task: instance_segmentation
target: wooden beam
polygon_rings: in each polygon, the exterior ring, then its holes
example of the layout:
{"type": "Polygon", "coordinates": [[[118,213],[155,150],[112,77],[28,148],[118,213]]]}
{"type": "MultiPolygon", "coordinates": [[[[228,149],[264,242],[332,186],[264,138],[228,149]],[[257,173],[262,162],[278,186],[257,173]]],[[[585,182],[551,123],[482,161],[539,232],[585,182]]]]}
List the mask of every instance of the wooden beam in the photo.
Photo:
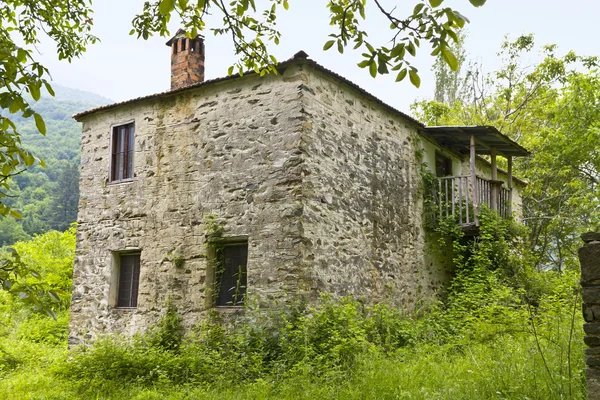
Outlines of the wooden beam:
{"type": "Polygon", "coordinates": [[[496,150],[493,146],[491,149],[491,174],[492,178],[491,187],[491,193],[490,206],[492,210],[498,210],[498,195],[499,191],[497,182],[498,178],[497,165],[496,150]]]}
{"type": "Polygon", "coordinates": [[[474,220],[476,225],[478,225],[478,195],[477,197],[478,192],[476,172],[475,162],[476,158],[476,147],[475,136],[471,134],[470,139],[470,172],[471,176],[472,196],[472,200],[474,212],[474,220]]]}
{"type": "Polygon", "coordinates": [[[508,156],[507,160],[508,162],[507,172],[508,176],[508,209],[509,217],[512,216],[512,207],[513,195],[512,197],[513,191],[513,187],[512,166],[512,156],[508,156]]]}

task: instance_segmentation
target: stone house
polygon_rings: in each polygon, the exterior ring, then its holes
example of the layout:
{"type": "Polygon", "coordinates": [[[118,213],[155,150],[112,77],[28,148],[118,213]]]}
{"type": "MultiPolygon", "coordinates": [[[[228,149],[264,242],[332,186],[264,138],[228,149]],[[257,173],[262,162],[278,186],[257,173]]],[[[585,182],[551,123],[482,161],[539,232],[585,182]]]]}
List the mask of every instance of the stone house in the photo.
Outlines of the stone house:
{"type": "Polygon", "coordinates": [[[135,333],[157,322],[168,298],[174,302],[188,326],[198,322],[208,309],[237,310],[249,297],[263,306],[283,297],[298,294],[313,296],[320,292],[359,296],[370,302],[386,300],[407,308],[442,293],[449,279],[450,261],[436,250],[425,226],[423,170],[427,169],[436,175],[434,197],[440,214],[456,214],[457,222],[476,234],[478,206],[484,202],[505,215],[519,214],[521,181],[511,176],[511,157],[527,155],[527,151],[492,127],[428,127],[381,101],[353,83],[313,61],[303,51],[278,66],[279,74],[261,77],[252,73],[204,81],[204,44],[202,39],[189,40],[180,32],[167,43],[171,48],[171,91],[100,107],[73,116],[83,124],[77,244],[70,326],[72,344],[109,332],[135,333]],[[507,173],[496,167],[496,154],[508,158],[507,173]],[[491,162],[478,157],[489,154],[491,162]]]}

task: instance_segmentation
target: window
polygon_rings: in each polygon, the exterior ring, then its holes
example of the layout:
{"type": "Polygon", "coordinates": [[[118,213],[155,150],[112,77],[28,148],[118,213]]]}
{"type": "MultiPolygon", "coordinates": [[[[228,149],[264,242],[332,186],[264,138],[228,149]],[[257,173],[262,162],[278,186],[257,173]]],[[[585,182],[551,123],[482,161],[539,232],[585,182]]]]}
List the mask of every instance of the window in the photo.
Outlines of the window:
{"type": "Polygon", "coordinates": [[[110,181],[120,181],[133,178],[133,162],[134,140],[134,123],[131,123],[114,127],[113,128],[112,134],[111,165],[111,172],[110,181]]]}
{"type": "Polygon", "coordinates": [[[217,262],[215,274],[216,290],[215,306],[240,306],[244,304],[247,282],[247,266],[248,246],[247,242],[220,245],[216,250],[217,262]]]}
{"type": "Polygon", "coordinates": [[[452,176],[452,160],[448,157],[445,156],[440,153],[436,152],[435,155],[435,159],[436,177],[452,176]]]}
{"type": "Polygon", "coordinates": [[[140,254],[119,254],[118,288],[117,307],[120,308],[133,308],[137,307],[137,303],[140,269],[140,254]]]}

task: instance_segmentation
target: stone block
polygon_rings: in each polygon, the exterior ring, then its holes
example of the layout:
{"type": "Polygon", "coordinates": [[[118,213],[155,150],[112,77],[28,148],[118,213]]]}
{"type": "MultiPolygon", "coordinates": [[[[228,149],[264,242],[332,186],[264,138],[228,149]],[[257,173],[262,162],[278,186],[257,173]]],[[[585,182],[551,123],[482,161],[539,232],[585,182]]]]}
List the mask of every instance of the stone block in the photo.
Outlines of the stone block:
{"type": "Polygon", "coordinates": [[[579,249],[579,258],[581,266],[581,279],[582,283],[586,283],[596,281],[600,281],[600,242],[594,242],[596,241],[588,243],[579,249]]]}
{"type": "Polygon", "coordinates": [[[600,242],[600,232],[586,232],[581,235],[581,239],[586,243],[588,243],[594,241],[600,242]]]}
{"type": "Polygon", "coordinates": [[[600,346],[600,336],[592,335],[586,335],[584,338],[584,340],[585,344],[591,347],[596,347],[600,346]]]}
{"type": "Polygon", "coordinates": [[[583,287],[582,289],[582,293],[583,301],[587,304],[600,304],[600,286],[594,286],[590,287],[583,287]]]}
{"type": "Polygon", "coordinates": [[[583,325],[585,333],[589,335],[600,335],[600,322],[595,322],[597,323],[586,323],[583,325]]]}

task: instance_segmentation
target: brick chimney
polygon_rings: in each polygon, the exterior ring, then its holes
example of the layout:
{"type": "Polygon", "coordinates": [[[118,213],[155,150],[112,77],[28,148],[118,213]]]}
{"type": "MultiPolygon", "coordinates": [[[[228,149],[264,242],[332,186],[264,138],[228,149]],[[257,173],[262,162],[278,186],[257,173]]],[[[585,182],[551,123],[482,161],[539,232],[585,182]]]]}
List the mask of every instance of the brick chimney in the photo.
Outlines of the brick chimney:
{"type": "Polygon", "coordinates": [[[171,47],[171,90],[173,90],[204,81],[204,67],[205,55],[204,38],[199,36],[194,39],[191,39],[185,36],[185,32],[181,29],[165,44],[171,47]]]}

